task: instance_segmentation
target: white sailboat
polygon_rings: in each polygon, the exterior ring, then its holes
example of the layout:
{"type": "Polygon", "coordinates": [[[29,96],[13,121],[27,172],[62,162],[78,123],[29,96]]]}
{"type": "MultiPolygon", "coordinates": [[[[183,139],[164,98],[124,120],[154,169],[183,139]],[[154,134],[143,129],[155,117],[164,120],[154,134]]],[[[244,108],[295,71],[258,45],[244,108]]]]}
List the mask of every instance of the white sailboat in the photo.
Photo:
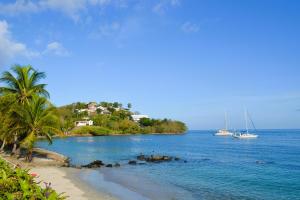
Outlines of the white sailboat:
{"type": "Polygon", "coordinates": [[[245,117],[246,127],[246,131],[245,133],[239,132],[233,134],[232,136],[239,139],[253,139],[258,137],[258,135],[250,133],[249,134],[248,125],[249,116],[247,110],[245,110],[245,117]]]}
{"type": "Polygon", "coordinates": [[[227,114],[225,111],[225,129],[221,129],[217,131],[219,132],[215,133],[215,136],[231,136],[234,134],[232,132],[228,131],[228,125],[227,118],[227,114]]]}

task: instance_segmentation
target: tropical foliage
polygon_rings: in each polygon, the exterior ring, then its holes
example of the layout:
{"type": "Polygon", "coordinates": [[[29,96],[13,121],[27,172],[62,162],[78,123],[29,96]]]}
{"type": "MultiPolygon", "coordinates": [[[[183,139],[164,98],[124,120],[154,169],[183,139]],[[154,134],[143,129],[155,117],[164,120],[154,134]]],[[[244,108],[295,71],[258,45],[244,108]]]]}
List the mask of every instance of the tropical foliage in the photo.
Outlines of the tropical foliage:
{"type": "Polygon", "coordinates": [[[61,120],[63,129],[72,134],[77,135],[87,134],[98,135],[120,134],[155,133],[181,133],[186,132],[187,128],[185,124],[179,121],[175,121],[167,119],[160,120],[158,119],[153,119],[143,118],[138,122],[134,122],[131,116],[134,113],[130,111],[131,104],[126,108],[119,107],[123,104],[117,103],[102,102],[98,104],[105,108],[110,112],[106,113],[97,112],[93,113],[88,113],[87,111],[81,112],[77,111],[81,109],[86,109],[87,105],[86,103],[78,102],[72,104],[57,108],[57,113],[59,113],[61,120]],[[75,122],[86,119],[92,119],[94,126],[88,127],[74,127],[75,122]],[[116,108],[121,108],[117,110],[116,108]],[[108,109],[111,108],[112,110],[108,109]]]}
{"type": "Polygon", "coordinates": [[[11,71],[5,71],[1,76],[0,81],[5,85],[0,87],[0,115],[1,113],[0,122],[0,132],[1,150],[12,147],[11,152],[14,154],[19,154],[21,148],[24,148],[27,152],[27,158],[30,160],[34,144],[38,136],[45,136],[51,143],[51,135],[59,133],[59,121],[54,111],[54,109],[48,101],[49,94],[45,88],[46,84],[39,83],[41,79],[45,78],[45,74],[34,69],[30,66],[21,66],[17,65],[12,67],[11,71]]]}
{"type": "Polygon", "coordinates": [[[45,188],[42,188],[34,182],[34,180],[32,176],[28,174],[28,171],[19,168],[13,169],[0,158],[0,199],[15,200],[62,200],[66,198],[62,197],[64,196],[57,194],[47,183],[45,188]]]}

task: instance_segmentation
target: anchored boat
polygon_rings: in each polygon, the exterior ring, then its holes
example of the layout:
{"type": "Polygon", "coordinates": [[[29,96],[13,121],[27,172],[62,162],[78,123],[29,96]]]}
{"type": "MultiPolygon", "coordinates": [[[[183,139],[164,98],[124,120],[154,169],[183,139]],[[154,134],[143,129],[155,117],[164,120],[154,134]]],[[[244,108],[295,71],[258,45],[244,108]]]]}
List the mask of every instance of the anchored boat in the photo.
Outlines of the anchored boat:
{"type": "Polygon", "coordinates": [[[252,124],[254,128],[255,130],[255,128],[254,124],[247,111],[246,109],[245,111],[245,118],[246,128],[246,132],[237,132],[232,135],[234,138],[243,139],[253,139],[258,137],[258,135],[251,133],[249,133],[248,126],[248,122],[250,118],[252,124]]]}
{"type": "Polygon", "coordinates": [[[234,134],[228,130],[228,123],[227,118],[227,114],[225,111],[225,129],[222,129],[218,130],[218,132],[213,135],[218,136],[231,136],[234,134]]]}

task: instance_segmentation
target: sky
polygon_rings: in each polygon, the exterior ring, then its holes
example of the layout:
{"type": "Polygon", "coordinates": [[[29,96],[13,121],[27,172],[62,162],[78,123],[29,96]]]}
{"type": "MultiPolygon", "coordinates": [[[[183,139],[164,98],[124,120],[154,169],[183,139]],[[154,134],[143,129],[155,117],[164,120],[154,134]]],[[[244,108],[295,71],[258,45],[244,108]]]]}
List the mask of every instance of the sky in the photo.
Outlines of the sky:
{"type": "Polygon", "coordinates": [[[0,0],[0,73],[11,68],[14,64],[31,65],[37,70],[46,72],[47,76],[44,82],[48,84],[47,88],[51,95],[51,101],[58,106],[80,101],[85,102],[117,101],[126,105],[129,101],[133,106],[133,110],[154,118],[170,118],[184,121],[190,129],[215,129],[224,127],[224,112],[228,112],[229,128],[244,128],[244,108],[249,111],[257,128],[300,128],[300,1],[296,0],[63,0],[20,0],[14,1],[0,0]]]}

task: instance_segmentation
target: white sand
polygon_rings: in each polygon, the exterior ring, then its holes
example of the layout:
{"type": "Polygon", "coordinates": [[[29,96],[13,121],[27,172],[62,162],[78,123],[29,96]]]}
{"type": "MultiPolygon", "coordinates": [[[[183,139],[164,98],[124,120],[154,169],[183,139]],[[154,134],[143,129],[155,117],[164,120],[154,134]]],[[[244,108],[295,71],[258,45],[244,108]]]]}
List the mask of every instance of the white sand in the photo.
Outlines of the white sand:
{"type": "Polygon", "coordinates": [[[35,173],[39,175],[36,179],[37,183],[41,181],[40,185],[45,188],[45,186],[44,182],[51,183],[51,187],[57,191],[59,193],[63,193],[65,194],[63,195],[68,197],[68,199],[75,200],[87,200],[92,199],[92,200],[96,199],[103,200],[111,200],[116,199],[106,194],[101,194],[103,193],[93,191],[88,188],[88,186],[79,185],[69,176],[67,176],[66,170],[69,170],[65,168],[49,167],[35,167],[30,170],[30,173],[35,173]]]}

